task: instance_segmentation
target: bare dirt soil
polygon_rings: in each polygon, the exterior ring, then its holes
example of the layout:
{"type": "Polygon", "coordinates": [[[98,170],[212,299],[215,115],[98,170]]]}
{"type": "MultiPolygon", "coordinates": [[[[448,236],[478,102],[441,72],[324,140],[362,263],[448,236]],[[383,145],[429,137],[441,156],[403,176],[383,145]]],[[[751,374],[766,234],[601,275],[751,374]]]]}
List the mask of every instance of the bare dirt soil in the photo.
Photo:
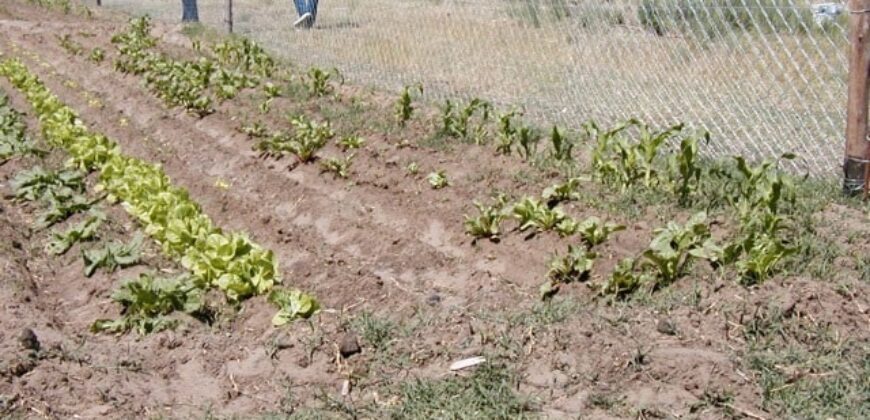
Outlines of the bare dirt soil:
{"type": "MultiPolygon", "coordinates": [[[[870,332],[868,265],[870,230],[866,209],[852,203],[831,204],[812,217],[821,226],[810,239],[818,251],[761,286],[746,287],[703,267],[662,290],[621,300],[603,298],[585,284],[567,284],[553,300],[541,303],[538,294],[550,256],[572,243],[551,233],[532,236],[507,231],[500,242],[474,241],[463,230],[463,215],[475,212],[472,203],[500,190],[515,196],[536,194],[561,178],[559,172],[535,169],[515,157],[496,156],[491,148],[446,141],[434,135],[435,112],[429,109],[403,129],[392,121],[393,96],[353,86],[339,86],[336,94],[316,99],[297,94],[277,99],[266,115],[257,110],[263,93],[249,91],[201,119],[169,107],[150,93],[139,78],[113,71],[111,37],[127,25],[122,17],[99,13],[87,18],[13,2],[0,8],[1,52],[19,58],[93,129],[117,141],[127,154],[161,164],[174,183],[185,188],[220,227],[248,232],[258,243],[276,252],[286,283],[315,294],[325,308],[316,317],[277,329],[270,324],[274,309],[261,297],[233,306],[216,301],[213,323],[186,318],[178,329],[145,336],[95,334],[88,330],[95,319],[117,317],[120,308],[109,298],[119,282],[146,270],[178,271],[151,243],[140,266],[85,278],[82,273],[81,244],[59,258],[43,252],[48,233],[30,228],[36,209],[10,199],[9,179],[35,164],[60,167],[59,150],[40,162],[35,158],[17,159],[0,166],[4,198],[0,202],[0,299],[0,414],[23,418],[206,418],[210,417],[377,418],[725,418],[846,417],[870,413],[867,363],[870,332]],[[348,181],[321,172],[320,166],[262,158],[238,127],[255,119],[273,128],[287,126],[287,113],[332,120],[338,138],[355,133],[368,141],[354,161],[348,181]],[[486,366],[453,374],[448,367],[457,360],[481,355],[488,359],[486,366]],[[424,174],[444,169],[452,184],[441,191],[430,188],[424,174]],[[60,46],[57,37],[68,34],[85,47],[86,54],[71,55],[60,46]],[[99,65],[86,59],[91,48],[102,47],[108,55],[99,65]],[[357,341],[362,352],[346,357],[340,355],[357,341]],[[40,348],[33,349],[27,328],[36,335],[40,348]],[[417,175],[406,170],[412,162],[421,168],[417,175]]],[[[624,197],[599,185],[589,185],[581,200],[564,207],[576,218],[594,215],[627,225],[604,245],[588,283],[605,278],[621,258],[639,253],[649,242],[655,228],[690,215],[661,197],[624,197]]],[[[119,207],[106,204],[111,222],[99,238],[128,240],[138,228],[119,207]]],[[[159,26],[160,48],[179,56],[194,57],[182,27],[159,26]]],[[[32,137],[39,138],[39,125],[25,99],[4,79],[0,85],[27,119],[32,137]]],[[[330,144],[319,155],[340,156],[342,151],[330,144]]]]}

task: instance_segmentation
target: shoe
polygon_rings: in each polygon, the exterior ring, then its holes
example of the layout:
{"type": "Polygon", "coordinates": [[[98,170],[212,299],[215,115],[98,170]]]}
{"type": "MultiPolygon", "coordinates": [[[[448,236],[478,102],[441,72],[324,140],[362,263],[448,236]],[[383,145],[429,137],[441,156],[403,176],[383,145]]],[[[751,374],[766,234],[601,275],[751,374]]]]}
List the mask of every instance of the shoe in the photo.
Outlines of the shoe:
{"type": "Polygon", "coordinates": [[[293,23],[293,27],[296,28],[302,26],[308,22],[312,16],[311,12],[307,12],[302,15],[295,21],[293,23]]]}

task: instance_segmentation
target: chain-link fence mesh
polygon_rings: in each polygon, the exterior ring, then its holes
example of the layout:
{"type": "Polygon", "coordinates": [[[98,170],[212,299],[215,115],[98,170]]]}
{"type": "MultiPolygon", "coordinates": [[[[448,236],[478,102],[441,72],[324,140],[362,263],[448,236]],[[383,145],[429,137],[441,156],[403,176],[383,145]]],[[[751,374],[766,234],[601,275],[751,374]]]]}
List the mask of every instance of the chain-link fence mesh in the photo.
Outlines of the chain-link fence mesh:
{"type": "MultiPolygon", "coordinates": [[[[297,17],[292,0],[234,0],[234,31],[261,42],[270,50],[304,66],[337,67],[349,81],[394,90],[420,81],[430,99],[481,97],[504,107],[519,106],[533,119],[575,128],[590,118],[607,125],[633,116],[657,126],[680,122],[711,131],[714,141],[708,148],[716,155],[742,154],[753,157],[775,157],[785,152],[796,152],[795,169],[828,176],[840,169],[846,106],[846,84],[848,64],[848,9],[841,3],[816,4],[800,0],[321,0],[314,29],[296,31],[291,24],[297,17]]],[[[175,23],[181,20],[181,0],[103,0],[102,5],[175,23]]],[[[199,0],[199,17],[204,24],[223,28],[226,0],[199,0]]]]}

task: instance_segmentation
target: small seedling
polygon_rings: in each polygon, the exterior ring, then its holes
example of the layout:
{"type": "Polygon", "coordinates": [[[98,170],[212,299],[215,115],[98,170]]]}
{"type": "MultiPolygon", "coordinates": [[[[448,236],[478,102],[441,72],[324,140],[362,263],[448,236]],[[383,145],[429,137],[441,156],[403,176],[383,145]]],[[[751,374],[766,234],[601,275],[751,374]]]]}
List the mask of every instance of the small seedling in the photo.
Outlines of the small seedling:
{"type": "Polygon", "coordinates": [[[105,51],[98,47],[95,47],[91,52],[89,56],[89,60],[95,63],[102,63],[105,59],[105,51]]]}
{"type": "Polygon", "coordinates": [[[433,189],[441,189],[451,185],[447,178],[445,170],[439,170],[431,173],[427,176],[427,180],[433,189]]]}
{"type": "Polygon", "coordinates": [[[343,138],[338,142],[338,146],[344,151],[358,149],[362,148],[366,142],[362,137],[354,135],[350,135],[343,138]]]}
{"type": "Polygon", "coordinates": [[[415,162],[410,162],[406,167],[407,172],[412,176],[416,176],[419,172],[420,168],[418,164],[415,162]]]}
{"type": "Polygon", "coordinates": [[[344,179],[348,178],[350,166],[355,155],[353,153],[344,158],[340,158],[334,157],[325,159],[320,162],[322,171],[331,173],[335,176],[344,179]]]}
{"type": "Polygon", "coordinates": [[[587,278],[597,256],[594,252],[588,251],[585,247],[569,245],[568,252],[565,256],[555,256],[550,263],[550,268],[547,276],[548,280],[542,285],[540,290],[543,297],[548,297],[554,294],[560,284],[583,281],[587,278]]]}
{"type": "Polygon", "coordinates": [[[624,225],[613,223],[602,223],[601,220],[596,217],[590,217],[579,225],[578,230],[582,238],[587,245],[591,247],[598,245],[606,241],[611,234],[625,229],[624,225]]]}
{"type": "Polygon", "coordinates": [[[413,86],[405,86],[395,106],[395,112],[396,118],[400,126],[404,127],[405,125],[412,117],[414,110],[412,103],[414,96],[423,96],[423,87],[421,83],[413,86]]]}
{"type": "Polygon", "coordinates": [[[280,308],[273,318],[271,323],[275,326],[280,326],[285,325],[297,319],[311,317],[320,310],[320,306],[317,300],[312,296],[304,293],[298,290],[289,290],[278,288],[269,293],[268,301],[280,308]]]}
{"type": "Polygon", "coordinates": [[[500,224],[506,216],[504,209],[506,205],[506,197],[502,194],[497,197],[493,205],[485,205],[479,202],[473,203],[479,212],[479,216],[473,217],[466,215],[464,224],[466,233],[476,239],[483,238],[487,238],[494,241],[498,240],[500,233],[500,224]]]}

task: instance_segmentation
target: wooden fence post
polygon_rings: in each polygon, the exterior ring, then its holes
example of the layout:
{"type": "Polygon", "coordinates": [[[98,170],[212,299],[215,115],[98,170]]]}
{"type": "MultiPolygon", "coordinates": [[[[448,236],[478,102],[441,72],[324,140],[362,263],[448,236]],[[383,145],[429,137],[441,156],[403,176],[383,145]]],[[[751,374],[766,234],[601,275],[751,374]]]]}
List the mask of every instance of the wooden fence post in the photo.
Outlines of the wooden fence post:
{"type": "Polygon", "coordinates": [[[233,34],[233,0],[226,0],[226,21],[227,29],[228,33],[233,34]]]}
{"type": "Polygon", "coordinates": [[[870,97],[870,84],[867,79],[870,74],[870,18],[870,0],[850,0],[849,6],[850,18],[850,62],[848,92],[845,158],[844,163],[844,193],[851,195],[857,195],[864,191],[866,196],[868,186],[867,178],[870,173],[870,141],[868,141],[868,97],[870,97]]]}

